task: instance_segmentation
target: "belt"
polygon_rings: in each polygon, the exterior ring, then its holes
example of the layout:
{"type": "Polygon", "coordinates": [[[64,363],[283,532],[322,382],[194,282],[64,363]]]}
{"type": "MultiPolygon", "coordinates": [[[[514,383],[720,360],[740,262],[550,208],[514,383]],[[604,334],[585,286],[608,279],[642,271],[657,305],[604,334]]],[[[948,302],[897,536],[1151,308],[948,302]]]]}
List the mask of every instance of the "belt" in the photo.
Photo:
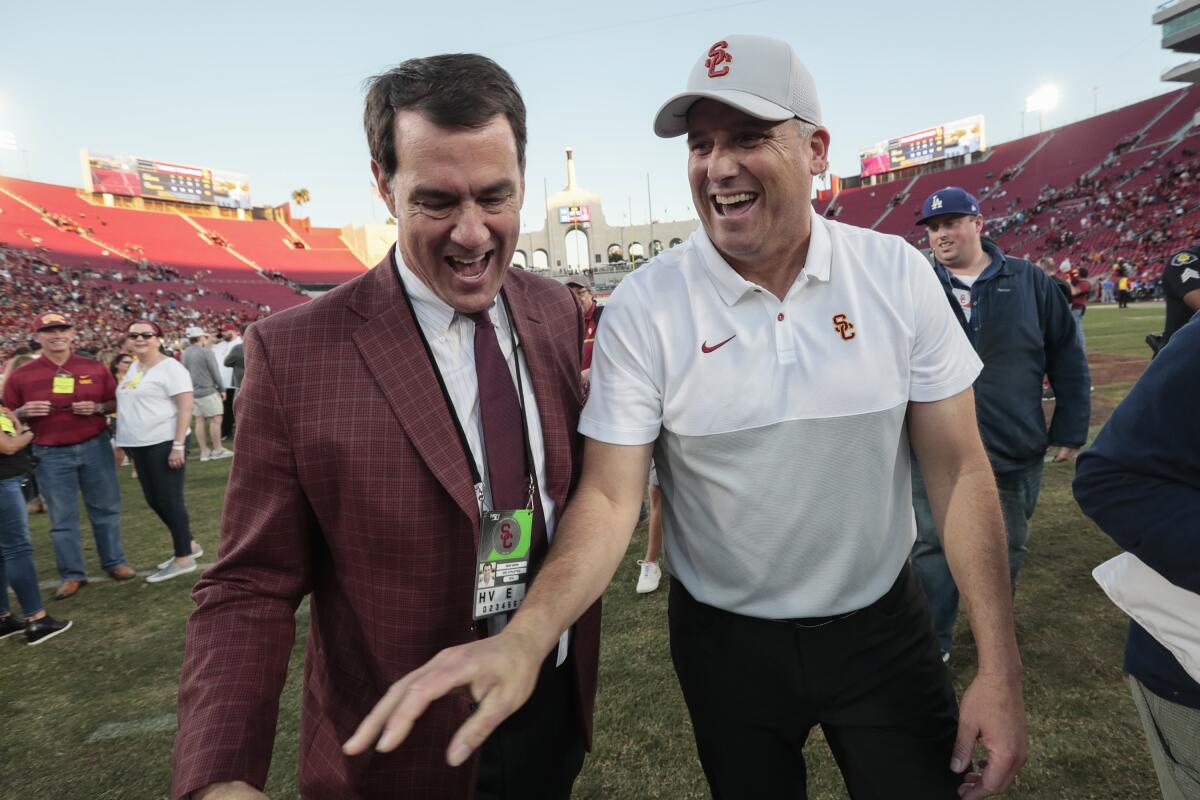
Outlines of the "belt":
{"type": "Polygon", "coordinates": [[[102,431],[95,435],[84,440],[77,442],[62,444],[55,444],[51,445],[45,444],[39,444],[35,441],[33,444],[38,447],[53,448],[57,448],[74,447],[89,442],[106,432],[102,431]]]}

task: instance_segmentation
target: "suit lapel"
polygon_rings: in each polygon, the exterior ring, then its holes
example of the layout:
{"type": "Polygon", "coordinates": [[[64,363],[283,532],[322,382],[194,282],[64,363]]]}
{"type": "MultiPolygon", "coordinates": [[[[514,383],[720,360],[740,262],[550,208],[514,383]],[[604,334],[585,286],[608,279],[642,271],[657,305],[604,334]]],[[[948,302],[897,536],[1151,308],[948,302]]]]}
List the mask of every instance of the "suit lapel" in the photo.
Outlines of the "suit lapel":
{"type": "Polygon", "coordinates": [[[419,333],[418,325],[403,294],[394,262],[390,256],[375,268],[348,302],[349,307],[368,319],[351,336],[369,371],[416,449],[434,476],[477,528],[479,516],[470,470],[449,410],[419,333]]]}
{"type": "Polygon", "coordinates": [[[522,286],[513,280],[505,280],[505,291],[511,305],[513,321],[521,344],[521,352],[527,362],[538,408],[544,444],[548,493],[560,506],[565,501],[571,475],[569,432],[565,439],[562,429],[562,415],[559,409],[562,399],[556,390],[550,333],[540,318],[539,312],[522,286]]]}

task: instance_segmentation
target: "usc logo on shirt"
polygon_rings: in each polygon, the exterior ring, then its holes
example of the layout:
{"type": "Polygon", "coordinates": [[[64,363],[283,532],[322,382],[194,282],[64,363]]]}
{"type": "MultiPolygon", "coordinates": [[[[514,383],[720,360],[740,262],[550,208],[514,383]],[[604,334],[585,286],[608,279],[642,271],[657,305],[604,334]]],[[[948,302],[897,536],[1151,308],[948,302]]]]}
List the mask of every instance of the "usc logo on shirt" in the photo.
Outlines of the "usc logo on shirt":
{"type": "Polygon", "coordinates": [[[835,329],[840,335],[843,340],[850,340],[856,337],[853,323],[850,322],[844,313],[833,315],[832,320],[835,329]]]}

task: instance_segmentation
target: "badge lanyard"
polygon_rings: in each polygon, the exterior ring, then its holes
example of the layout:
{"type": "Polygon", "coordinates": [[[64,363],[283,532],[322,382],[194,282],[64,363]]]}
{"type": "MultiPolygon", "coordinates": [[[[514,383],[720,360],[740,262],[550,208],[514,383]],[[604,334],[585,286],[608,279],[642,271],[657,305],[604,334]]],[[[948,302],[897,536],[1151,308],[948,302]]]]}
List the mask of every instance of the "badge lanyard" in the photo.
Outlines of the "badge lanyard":
{"type": "Polygon", "coordinates": [[[523,601],[531,576],[531,562],[537,482],[526,414],[521,369],[520,348],[517,342],[511,307],[503,290],[500,295],[509,324],[510,341],[516,368],[516,385],[520,411],[526,473],[529,487],[526,509],[488,510],[484,502],[483,481],[461,423],[435,357],[418,319],[410,296],[401,281],[404,296],[456,430],[472,476],[479,512],[480,525],[473,596],[473,620],[481,620],[516,611],[523,601]]]}
{"type": "MultiPolygon", "coordinates": [[[[484,500],[483,479],[479,471],[463,427],[434,354],[415,311],[411,297],[401,279],[402,292],[415,323],[420,338],[449,412],[470,470],[481,518],[487,510],[484,500]]],[[[510,342],[516,367],[516,386],[520,411],[526,474],[529,486],[528,508],[532,509],[535,495],[536,479],[525,406],[521,368],[521,348],[516,339],[512,311],[505,292],[501,290],[500,295],[509,323],[510,342]]]]}

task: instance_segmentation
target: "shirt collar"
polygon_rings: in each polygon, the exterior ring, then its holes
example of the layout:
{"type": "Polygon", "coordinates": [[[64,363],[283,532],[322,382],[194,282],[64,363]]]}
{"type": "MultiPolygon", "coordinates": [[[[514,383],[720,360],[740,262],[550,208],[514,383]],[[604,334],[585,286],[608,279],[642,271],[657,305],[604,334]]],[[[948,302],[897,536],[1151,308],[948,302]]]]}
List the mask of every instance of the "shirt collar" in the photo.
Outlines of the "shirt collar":
{"type": "MultiPolygon", "coordinates": [[[[702,227],[693,234],[693,240],[701,255],[701,262],[716,287],[719,294],[727,305],[734,305],[746,294],[761,288],[736,272],[716,249],[702,227]]],[[[829,223],[813,209],[811,215],[809,246],[804,267],[796,278],[797,282],[812,280],[827,282],[830,276],[832,251],[830,235],[827,227],[829,223]]]]}
{"type": "Polygon", "coordinates": [[[430,334],[441,336],[447,333],[456,316],[456,311],[432,291],[404,262],[397,243],[394,249],[394,257],[400,279],[412,302],[415,315],[430,334]]]}

